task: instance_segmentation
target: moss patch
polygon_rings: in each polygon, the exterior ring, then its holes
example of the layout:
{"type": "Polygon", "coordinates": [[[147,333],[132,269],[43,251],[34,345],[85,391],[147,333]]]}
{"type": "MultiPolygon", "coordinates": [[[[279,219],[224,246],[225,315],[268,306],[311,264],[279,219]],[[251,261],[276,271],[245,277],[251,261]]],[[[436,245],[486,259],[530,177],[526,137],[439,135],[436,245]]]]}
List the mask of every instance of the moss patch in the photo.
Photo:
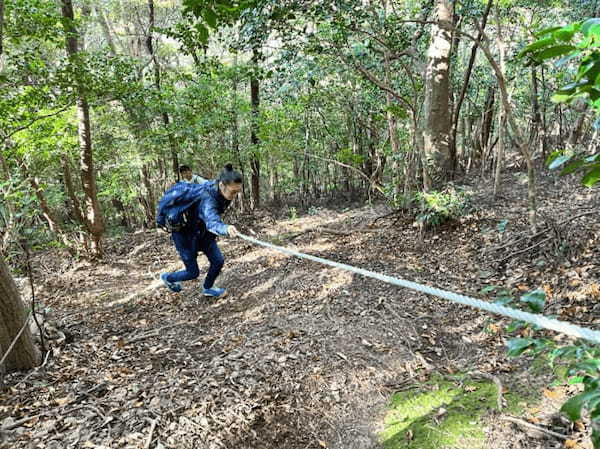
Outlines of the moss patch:
{"type": "MultiPolygon", "coordinates": [[[[490,410],[497,410],[497,390],[494,383],[436,377],[424,384],[420,389],[397,393],[392,398],[391,408],[384,421],[384,429],[380,435],[386,449],[402,449],[406,448],[421,449],[477,449],[483,447],[485,438],[483,418],[490,410]]],[[[504,395],[511,410],[516,407],[517,399],[510,395],[504,395]]]]}

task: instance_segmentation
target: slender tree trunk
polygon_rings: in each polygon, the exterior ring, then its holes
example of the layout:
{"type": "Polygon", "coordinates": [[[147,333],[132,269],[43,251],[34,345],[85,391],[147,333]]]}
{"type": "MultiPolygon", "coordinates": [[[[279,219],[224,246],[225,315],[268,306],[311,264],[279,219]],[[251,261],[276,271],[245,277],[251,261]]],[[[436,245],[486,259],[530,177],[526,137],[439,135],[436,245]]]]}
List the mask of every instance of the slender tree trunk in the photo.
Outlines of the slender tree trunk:
{"type": "Polygon", "coordinates": [[[568,142],[569,146],[573,147],[576,146],[581,136],[584,123],[585,123],[586,115],[588,108],[588,104],[585,102],[581,108],[575,108],[575,111],[579,113],[579,115],[573,126],[569,135],[568,142]]]}
{"type": "Polygon", "coordinates": [[[539,104],[539,99],[538,84],[536,68],[532,66],[531,70],[532,92],[531,91],[532,99],[532,122],[529,139],[529,144],[534,147],[539,136],[539,132],[541,125],[541,116],[539,104]]]}
{"type": "Polygon", "coordinates": [[[28,317],[26,310],[22,302],[17,288],[2,255],[0,253],[0,359],[3,358],[12,343],[24,325],[24,330],[4,362],[4,366],[0,366],[0,372],[6,372],[31,369],[40,363],[40,351],[35,345],[28,325],[24,324],[28,317]]]}
{"type": "MultiPolygon", "coordinates": [[[[501,107],[498,116],[498,149],[497,151],[493,193],[494,197],[499,193],[500,189],[501,174],[503,166],[506,141],[505,118],[505,114],[501,107]]],[[[505,45],[502,37],[503,33],[502,25],[500,19],[497,7],[495,10],[496,19],[498,30],[496,40],[499,53],[499,68],[501,73],[505,73],[506,69],[505,60],[505,45]]],[[[537,102],[537,89],[534,89],[534,97],[537,102]]],[[[531,74],[535,79],[535,71],[531,74]]],[[[538,110],[537,106],[534,111],[538,110]]]]}
{"type": "MultiPolygon", "coordinates": [[[[101,257],[103,252],[101,242],[104,231],[103,217],[97,195],[96,176],[94,167],[89,108],[87,101],[79,86],[76,86],[79,96],[76,102],[77,110],[81,174],[82,184],[85,196],[86,210],[86,215],[85,219],[87,230],[92,239],[92,252],[95,257],[101,257]]],[[[78,53],[78,35],[74,25],[74,14],[71,0],[62,0],[63,25],[67,34],[66,41],[67,54],[72,61],[78,53]]]]}
{"type": "Polygon", "coordinates": [[[424,111],[425,115],[423,172],[425,189],[430,190],[434,185],[444,181],[451,176],[452,163],[450,155],[451,124],[449,111],[450,85],[450,63],[452,15],[453,5],[449,0],[436,0],[437,23],[432,26],[432,40],[428,52],[428,62],[426,71],[424,111]]]}
{"type": "MultiPolygon", "coordinates": [[[[250,82],[252,115],[251,132],[252,157],[250,162],[252,173],[252,206],[254,210],[260,206],[260,168],[259,151],[258,147],[260,143],[258,136],[260,96],[259,89],[259,81],[257,77],[257,73],[253,73],[250,82]]],[[[258,52],[255,48],[252,58],[254,69],[258,70],[258,63],[259,57],[258,52]]]]}
{"type": "Polygon", "coordinates": [[[82,213],[81,206],[75,192],[72,179],[69,160],[66,155],[62,158],[63,180],[64,184],[66,193],[69,200],[70,208],[71,211],[77,220],[81,225],[85,227],[85,219],[82,213]]]}
{"type": "MultiPolygon", "coordinates": [[[[462,87],[453,113],[452,134],[450,145],[452,150],[451,154],[456,154],[457,131],[460,118],[460,114],[461,110],[469,83],[477,52],[478,44],[474,43],[472,48],[464,78],[462,87]]],[[[477,42],[481,42],[483,31],[485,29],[490,10],[493,2],[493,0],[488,0],[485,12],[482,18],[481,29],[476,38],[477,42]]],[[[453,169],[456,169],[456,162],[454,159],[453,164],[453,169]]]]}
{"type": "MultiPolygon", "coordinates": [[[[232,146],[233,152],[237,160],[238,166],[244,180],[245,179],[244,164],[241,155],[239,144],[239,124],[238,101],[238,77],[236,72],[233,77],[232,82],[232,111],[231,109],[232,117],[232,146]]],[[[239,202],[239,207],[241,212],[246,211],[247,192],[248,192],[246,183],[242,183],[242,193],[239,202]]],[[[237,53],[234,56],[234,69],[237,69],[238,62],[237,53]]]]}
{"type": "Polygon", "coordinates": [[[116,49],[108,21],[105,16],[103,11],[100,6],[96,4],[95,7],[96,13],[104,34],[106,40],[112,55],[116,55],[116,49]]]}
{"type": "Polygon", "coordinates": [[[34,176],[29,175],[27,177],[33,190],[36,197],[39,203],[42,213],[48,224],[50,231],[57,236],[62,233],[62,225],[60,220],[50,208],[48,204],[45,196],[42,189],[39,184],[38,180],[34,176]]]}
{"type": "Polygon", "coordinates": [[[520,129],[514,117],[512,103],[506,85],[506,79],[504,74],[492,55],[488,45],[489,40],[484,36],[484,42],[480,46],[488,61],[492,67],[497,80],[506,119],[518,148],[525,159],[527,164],[528,182],[528,214],[530,231],[533,235],[537,230],[537,208],[536,177],[534,163],[531,152],[524,139],[520,129]]]}
{"type": "Polygon", "coordinates": [[[481,167],[482,177],[485,170],[485,161],[489,153],[490,147],[490,137],[492,134],[494,114],[495,92],[495,87],[492,86],[488,89],[482,119],[480,134],[480,139],[479,141],[482,153],[481,167]]]}
{"type": "MultiPolygon", "coordinates": [[[[161,81],[160,66],[153,45],[153,30],[155,22],[154,5],[154,0],[148,0],[149,14],[149,27],[146,39],[146,47],[148,52],[152,59],[154,67],[155,88],[160,94],[161,90],[161,81]]],[[[171,156],[174,179],[178,179],[179,173],[179,166],[177,145],[173,136],[169,129],[170,123],[170,118],[166,111],[162,110],[161,116],[167,132],[171,152],[171,156]]]]}
{"type": "Polygon", "coordinates": [[[3,51],[3,38],[4,18],[4,0],[0,0],[0,55],[2,55],[3,51]]]}

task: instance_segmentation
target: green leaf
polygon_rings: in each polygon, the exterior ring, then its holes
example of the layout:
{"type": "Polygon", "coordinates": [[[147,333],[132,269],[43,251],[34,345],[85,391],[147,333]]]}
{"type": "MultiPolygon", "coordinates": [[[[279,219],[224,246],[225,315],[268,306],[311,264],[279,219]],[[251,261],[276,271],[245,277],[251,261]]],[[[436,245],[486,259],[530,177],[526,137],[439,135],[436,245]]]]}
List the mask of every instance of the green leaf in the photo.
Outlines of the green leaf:
{"type": "MultiPolygon", "coordinates": [[[[592,433],[591,438],[593,445],[593,447],[597,448],[600,447],[600,430],[595,427],[592,429],[592,433]]],[[[597,414],[594,418],[595,422],[598,418],[598,417],[597,414]]]]}
{"type": "Polygon", "coordinates": [[[570,385],[580,384],[583,383],[584,377],[580,376],[575,376],[571,378],[570,378],[567,383],[570,385]]]}
{"type": "Polygon", "coordinates": [[[559,167],[568,161],[572,158],[572,155],[563,155],[553,159],[551,163],[550,163],[548,167],[551,171],[559,167]]]}
{"type": "Polygon", "coordinates": [[[505,306],[513,302],[513,298],[505,296],[501,296],[503,297],[498,297],[494,302],[494,304],[505,306]]]}
{"type": "Polygon", "coordinates": [[[546,158],[546,162],[545,160],[546,165],[550,165],[552,162],[554,160],[560,156],[561,156],[564,154],[564,150],[555,150],[546,158]]]}
{"type": "Polygon", "coordinates": [[[525,351],[530,348],[534,345],[534,340],[530,338],[515,338],[510,340],[507,344],[508,354],[511,357],[516,357],[520,355],[525,351]]]}
{"type": "Polygon", "coordinates": [[[519,299],[523,302],[526,303],[533,312],[538,313],[542,313],[545,303],[545,292],[542,290],[535,290],[524,295],[519,299]]]}
{"type": "Polygon", "coordinates": [[[206,22],[211,28],[216,29],[217,25],[217,16],[214,11],[210,8],[206,6],[203,12],[203,16],[206,22]]]}
{"type": "Polygon", "coordinates": [[[198,36],[201,42],[205,44],[208,42],[209,33],[207,28],[201,23],[197,23],[196,22],[195,27],[198,33],[198,36]]]}
{"type": "Polygon", "coordinates": [[[574,172],[579,168],[584,165],[585,165],[585,161],[581,160],[577,160],[568,164],[564,167],[560,173],[561,177],[562,176],[573,173],[574,172]]]}
{"type": "Polygon", "coordinates": [[[600,36],[600,18],[593,18],[585,21],[582,25],[581,30],[586,37],[595,36],[600,36]]]}
{"type": "Polygon", "coordinates": [[[566,41],[564,42],[571,40],[575,33],[576,33],[578,26],[577,28],[576,24],[572,24],[567,26],[553,32],[552,35],[555,40],[566,41]]]}
{"type": "Polygon", "coordinates": [[[526,54],[536,52],[536,51],[554,44],[557,41],[552,37],[539,40],[532,43],[523,48],[519,53],[517,57],[520,58],[526,55],[526,54]]]}
{"type": "Polygon", "coordinates": [[[576,46],[570,45],[557,45],[543,50],[534,54],[534,58],[539,61],[544,61],[542,60],[554,58],[577,50],[576,46]]]}
{"type": "Polygon", "coordinates": [[[582,184],[586,186],[591,188],[593,186],[600,180],[600,166],[597,166],[593,168],[593,169],[586,173],[582,179],[582,184]]]}
{"type": "Polygon", "coordinates": [[[590,400],[600,397],[600,391],[592,391],[590,392],[585,392],[573,397],[563,404],[560,410],[568,416],[571,421],[578,421],[581,417],[582,410],[590,400]]]}
{"type": "Polygon", "coordinates": [[[484,288],[480,291],[483,294],[485,294],[493,291],[498,287],[496,286],[491,285],[484,288]]]}
{"type": "Polygon", "coordinates": [[[561,58],[553,64],[558,68],[561,67],[573,59],[577,58],[582,52],[581,50],[578,50],[574,52],[561,58]]]}
{"type": "Polygon", "coordinates": [[[572,94],[555,94],[551,96],[551,101],[555,103],[565,103],[571,100],[572,98],[572,94]]]}
{"type": "Polygon", "coordinates": [[[538,38],[543,36],[547,34],[553,33],[558,30],[560,30],[564,27],[558,26],[554,26],[544,29],[541,30],[534,34],[534,36],[538,38]]]}
{"type": "Polygon", "coordinates": [[[592,375],[598,375],[600,371],[600,360],[594,359],[590,359],[592,360],[588,360],[578,363],[571,368],[576,372],[583,371],[588,373],[592,375]]]}

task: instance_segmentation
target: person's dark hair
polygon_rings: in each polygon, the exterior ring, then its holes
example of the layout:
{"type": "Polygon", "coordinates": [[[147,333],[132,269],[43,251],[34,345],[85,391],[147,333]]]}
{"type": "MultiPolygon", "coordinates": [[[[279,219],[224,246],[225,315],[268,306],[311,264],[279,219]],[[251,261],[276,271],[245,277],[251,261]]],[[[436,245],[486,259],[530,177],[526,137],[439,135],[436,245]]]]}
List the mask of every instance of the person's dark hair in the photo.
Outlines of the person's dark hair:
{"type": "Polygon", "coordinates": [[[233,169],[233,164],[229,163],[224,166],[223,170],[220,174],[218,179],[225,184],[238,183],[242,183],[243,181],[242,175],[237,171],[233,169]]]}
{"type": "Polygon", "coordinates": [[[186,165],[183,165],[179,167],[179,173],[182,173],[187,171],[191,171],[191,169],[190,167],[186,165]]]}

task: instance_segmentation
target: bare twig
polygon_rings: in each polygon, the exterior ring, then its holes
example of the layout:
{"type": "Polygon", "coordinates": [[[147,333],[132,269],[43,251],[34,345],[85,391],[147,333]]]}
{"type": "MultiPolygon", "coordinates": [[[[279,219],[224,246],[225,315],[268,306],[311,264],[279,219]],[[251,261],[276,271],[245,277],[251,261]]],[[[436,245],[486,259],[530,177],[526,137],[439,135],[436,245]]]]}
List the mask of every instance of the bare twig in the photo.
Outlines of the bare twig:
{"type": "Polygon", "coordinates": [[[154,432],[157,424],[158,419],[153,419],[155,420],[151,420],[151,424],[149,434],[145,443],[144,447],[145,449],[149,449],[152,441],[153,435],[154,432]]]}
{"type": "Polygon", "coordinates": [[[18,427],[27,422],[36,418],[40,417],[42,415],[33,415],[16,421],[10,424],[1,427],[0,430],[3,431],[9,431],[18,427]]]}
{"type": "Polygon", "coordinates": [[[534,244],[522,250],[512,253],[509,255],[499,260],[500,263],[511,258],[515,256],[529,251],[534,248],[535,248],[548,241],[552,239],[552,236],[545,238],[534,244]]]}
{"type": "Polygon", "coordinates": [[[535,425],[521,419],[508,416],[502,416],[501,419],[507,421],[517,424],[521,426],[533,429],[542,433],[562,439],[567,441],[568,437],[567,436],[535,425]]]}
{"type": "Polygon", "coordinates": [[[502,410],[503,406],[503,387],[501,382],[498,377],[491,374],[485,373],[479,371],[475,371],[468,374],[472,377],[477,377],[487,379],[493,381],[497,388],[497,401],[498,411],[502,410]]]}

